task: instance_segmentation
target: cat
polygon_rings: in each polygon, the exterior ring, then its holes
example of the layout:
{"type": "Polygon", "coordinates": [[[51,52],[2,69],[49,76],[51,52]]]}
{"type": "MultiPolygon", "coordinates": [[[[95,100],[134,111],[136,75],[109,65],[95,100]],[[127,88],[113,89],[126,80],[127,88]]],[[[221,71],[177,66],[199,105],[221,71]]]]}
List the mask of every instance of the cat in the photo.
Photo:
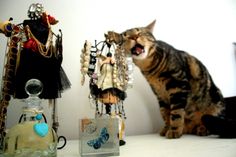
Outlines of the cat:
{"type": "Polygon", "coordinates": [[[137,66],[150,85],[159,102],[160,111],[165,124],[164,128],[161,130],[160,135],[170,139],[175,138],[179,138],[184,134],[195,134],[201,136],[205,136],[210,134],[210,131],[205,123],[209,118],[207,116],[218,117],[224,117],[225,109],[225,105],[223,96],[219,88],[215,84],[205,65],[195,57],[184,51],[177,49],[165,42],[160,40],[157,40],[152,33],[155,25],[155,20],[145,27],[140,27],[129,29],[120,34],[109,30],[105,36],[107,41],[114,42],[122,47],[126,53],[131,54],[135,65],[137,66]],[[206,121],[202,121],[202,117],[206,116],[206,121]]]}

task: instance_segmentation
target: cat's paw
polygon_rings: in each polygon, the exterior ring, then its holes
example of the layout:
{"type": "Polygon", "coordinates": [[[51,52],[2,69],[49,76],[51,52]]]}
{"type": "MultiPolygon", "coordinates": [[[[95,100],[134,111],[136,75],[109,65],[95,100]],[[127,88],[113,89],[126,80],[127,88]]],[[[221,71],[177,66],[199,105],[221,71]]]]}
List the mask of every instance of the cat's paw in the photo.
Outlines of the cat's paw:
{"type": "Polygon", "coordinates": [[[179,138],[181,137],[183,133],[182,134],[182,129],[174,130],[169,129],[166,133],[165,136],[170,139],[179,138]]]}
{"type": "Polygon", "coordinates": [[[197,132],[195,133],[199,136],[205,136],[209,135],[209,131],[207,129],[204,125],[201,125],[197,127],[197,132]]]}
{"type": "Polygon", "coordinates": [[[160,135],[161,136],[166,136],[166,134],[168,130],[168,128],[170,127],[166,126],[161,130],[160,135]]]}

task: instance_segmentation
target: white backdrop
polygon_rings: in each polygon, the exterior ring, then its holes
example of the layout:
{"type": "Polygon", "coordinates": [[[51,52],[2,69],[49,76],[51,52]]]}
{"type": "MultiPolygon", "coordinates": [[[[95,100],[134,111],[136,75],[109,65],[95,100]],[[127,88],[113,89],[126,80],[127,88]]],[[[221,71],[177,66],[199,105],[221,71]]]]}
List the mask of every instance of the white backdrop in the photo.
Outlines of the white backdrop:
{"type": "MultiPolygon", "coordinates": [[[[236,94],[236,69],[235,54],[232,43],[236,41],[236,0],[145,0],[140,1],[132,0],[121,0],[117,1],[105,0],[55,0],[19,0],[0,0],[0,20],[5,20],[10,17],[14,17],[14,23],[20,23],[27,18],[27,11],[30,4],[34,2],[42,3],[47,12],[58,19],[59,23],[52,28],[56,34],[58,29],[62,29],[64,36],[63,40],[64,54],[63,67],[69,78],[72,84],[72,88],[62,94],[62,98],[58,99],[59,120],[60,124],[59,130],[59,134],[65,136],[69,139],[78,139],[78,119],[85,117],[94,117],[94,109],[89,105],[88,98],[89,91],[88,86],[88,79],[84,86],[81,86],[80,81],[81,77],[80,70],[80,54],[85,40],[94,41],[95,39],[99,41],[104,39],[103,34],[110,30],[121,32],[129,28],[140,26],[145,26],[155,19],[157,20],[154,34],[157,39],[163,40],[171,44],[176,48],[187,51],[201,60],[209,70],[216,84],[222,91],[225,96],[232,96],[236,94]]],[[[130,135],[145,134],[159,131],[163,124],[159,111],[158,102],[147,83],[136,67],[134,74],[134,87],[127,91],[128,98],[124,102],[127,117],[126,124],[126,134],[130,135]]],[[[18,100],[12,100],[8,112],[7,126],[10,127],[17,123],[21,110],[22,102],[18,100]]],[[[3,70],[3,61],[5,53],[6,39],[3,35],[0,35],[0,69],[3,70]]],[[[50,110],[44,101],[45,112],[50,120],[50,110]]]]}

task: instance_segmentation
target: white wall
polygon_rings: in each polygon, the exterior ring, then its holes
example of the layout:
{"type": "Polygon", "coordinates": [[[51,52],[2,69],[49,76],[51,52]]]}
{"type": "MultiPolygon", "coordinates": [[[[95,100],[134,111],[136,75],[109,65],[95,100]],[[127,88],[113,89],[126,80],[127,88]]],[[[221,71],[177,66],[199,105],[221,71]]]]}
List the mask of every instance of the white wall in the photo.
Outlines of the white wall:
{"type": "MultiPolygon", "coordinates": [[[[95,39],[104,41],[103,34],[109,30],[120,32],[132,27],[141,26],[145,26],[155,19],[157,20],[154,32],[156,38],[167,42],[179,49],[185,50],[199,58],[206,66],[209,70],[215,82],[222,91],[225,96],[232,96],[236,94],[236,69],[235,54],[232,43],[236,41],[236,0],[230,0],[148,0],[143,1],[121,0],[117,1],[105,0],[55,0],[49,0],[45,1],[41,0],[9,0],[5,1],[1,0],[0,5],[0,20],[5,20],[10,17],[14,17],[14,23],[20,23],[27,18],[27,10],[29,5],[33,2],[38,2],[43,4],[46,11],[57,18],[60,22],[53,28],[56,33],[60,27],[64,34],[63,44],[64,48],[64,56],[63,67],[67,74],[72,84],[72,88],[64,93],[61,99],[58,100],[59,116],[60,125],[59,134],[65,136],[70,139],[74,139],[78,138],[78,122],[79,118],[88,117],[93,117],[95,109],[90,107],[88,100],[88,80],[83,87],[80,83],[81,76],[80,71],[80,53],[85,40],[94,41],[95,39]]],[[[134,73],[135,79],[133,89],[129,89],[127,93],[129,97],[124,101],[127,118],[126,123],[126,133],[129,135],[144,134],[158,131],[163,126],[163,122],[160,116],[158,103],[151,90],[137,68],[134,73]]],[[[8,128],[16,123],[20,113],[21,103],[17,100],[13,100],[9,107],[8,122],[8,128]]],[[[0,63],[3,63],[6,43],[6,39],[2,34],[0,37],[0,63]]],[[[44,110],[49,110],[46,104],[44,110]]],[[[0,69],[4,66],[1,64],[0,69]]],[[[48,111],[48,117],[50,112],[48,111]]]]}

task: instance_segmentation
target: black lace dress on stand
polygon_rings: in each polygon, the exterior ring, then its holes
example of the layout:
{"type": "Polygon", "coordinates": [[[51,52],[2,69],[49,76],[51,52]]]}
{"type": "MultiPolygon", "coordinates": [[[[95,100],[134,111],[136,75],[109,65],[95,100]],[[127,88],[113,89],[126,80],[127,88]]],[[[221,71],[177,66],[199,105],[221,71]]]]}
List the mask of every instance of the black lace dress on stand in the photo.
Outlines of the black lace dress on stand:
{"type": "MultiPolygon", "coordinates": [[[[61,66],[62,60],[62,54],[58,54],[54,52],[50,52],[49,54],[54,53],[50,57],[42,55],[36,48],[36,51],[30,48],[23,47],[19,53],[18,60],[18,65],[16,70],[15,91],[14,97],[21,99],[29,97],[25,91],[25,83],[30,79],[38,79],[42,82],[43,86],[43,90],[39,97],[45,99],[53,99],[61,97],[61,94],[63,91],[71,86],[70,82],[61,66]]],[[[43,44],[47,43],[49,31],[48,26],[42,23],[41,20],[26,20],[22,23],[24,27],[28,25],[31,31],[35,38],[43,44]]]]}

